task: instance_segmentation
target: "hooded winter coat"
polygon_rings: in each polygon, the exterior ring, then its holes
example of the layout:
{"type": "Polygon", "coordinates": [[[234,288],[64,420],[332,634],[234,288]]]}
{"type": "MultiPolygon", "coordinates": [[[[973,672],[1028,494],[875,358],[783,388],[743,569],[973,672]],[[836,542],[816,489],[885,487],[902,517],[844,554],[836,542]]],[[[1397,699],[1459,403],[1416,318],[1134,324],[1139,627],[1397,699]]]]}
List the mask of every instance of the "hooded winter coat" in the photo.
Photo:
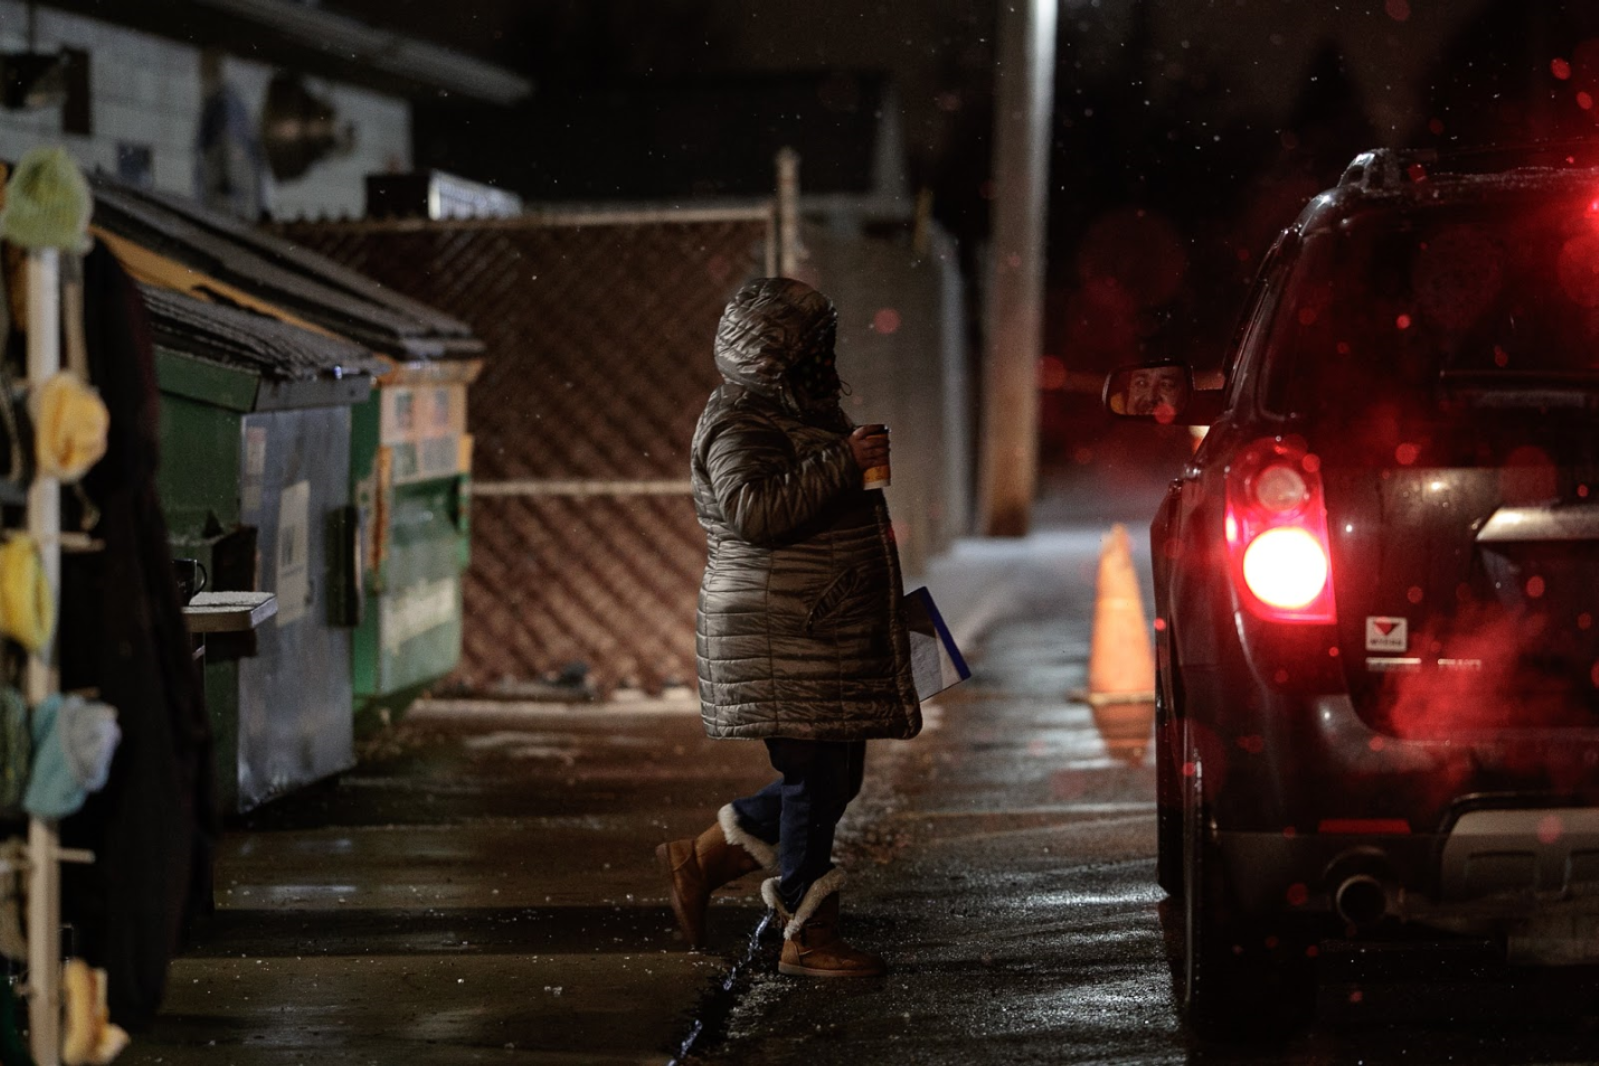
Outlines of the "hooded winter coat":
{"type": "Polygon", "coordinates": [[[708,558],[700,593],[697,619],[698,674],[704,727],[712,738],[779,737],[835,741],[912,737],[922,728],[902,613],[902,580],[883,493],[865,490],[847,438],[852,426],[834,399],[819,407],[807,404],[793,386],[790,371],[819,352],[831,353],[837,316],[828,298],[796,280],[762,278],[742,288],[725,310],[716,334],[715,361],[726,382],[711,394],[692,441],[692,486],[697,515],[707,534],[708,558]]]}

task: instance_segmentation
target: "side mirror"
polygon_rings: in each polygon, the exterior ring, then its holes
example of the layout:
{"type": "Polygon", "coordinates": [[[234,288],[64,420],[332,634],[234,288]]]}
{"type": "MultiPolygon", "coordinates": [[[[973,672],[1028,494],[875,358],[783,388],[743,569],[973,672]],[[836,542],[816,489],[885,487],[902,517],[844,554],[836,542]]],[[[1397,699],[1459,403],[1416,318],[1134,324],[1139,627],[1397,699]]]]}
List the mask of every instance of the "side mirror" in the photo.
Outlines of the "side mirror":
{"type": "Polygon", "coordinates": [[[1104,387],[1103,400],[1106,410],[1115,417],[1130,419],[1149,419],[1161,424],[1173,424],[1188,409],[1194,393],[1193,371],[1184,363],[1148,363],[1120,367],[1109,374],[1104,387]]]}

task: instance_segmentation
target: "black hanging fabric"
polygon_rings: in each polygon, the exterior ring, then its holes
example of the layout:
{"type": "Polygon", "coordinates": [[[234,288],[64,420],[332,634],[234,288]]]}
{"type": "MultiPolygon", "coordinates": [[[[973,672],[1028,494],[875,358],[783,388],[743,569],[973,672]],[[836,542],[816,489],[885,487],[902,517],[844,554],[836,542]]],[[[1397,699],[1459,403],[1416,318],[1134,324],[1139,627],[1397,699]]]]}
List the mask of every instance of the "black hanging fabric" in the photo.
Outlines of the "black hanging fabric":
{"type": "Polygon", "coordinates": [[[98,245],[84,261],[85,323],[90,375],[111,413],[107,454],[82,481],[83,492],[64,491],[62,529],[79,530],[89,503],[99,516],[90,533],[105,544],[102,552],[63,555],[59,645],[63,689],[92,688],[117,711],[122,735],[106,786],[62,824],[62,844],[94,851],[93,865],[63,864],[62,918],[74,927],[80,957],[108,971],[110,1020],[133,1032],[147,1027],[160,1005],[168,966],[190,914],[209,903],[210,865],[220,826],[215,800],[210,728],[175,582],[170,546],[154,480],[158,461],[158,399],[148,321],[140,295],[113,255],[98,245]]]}

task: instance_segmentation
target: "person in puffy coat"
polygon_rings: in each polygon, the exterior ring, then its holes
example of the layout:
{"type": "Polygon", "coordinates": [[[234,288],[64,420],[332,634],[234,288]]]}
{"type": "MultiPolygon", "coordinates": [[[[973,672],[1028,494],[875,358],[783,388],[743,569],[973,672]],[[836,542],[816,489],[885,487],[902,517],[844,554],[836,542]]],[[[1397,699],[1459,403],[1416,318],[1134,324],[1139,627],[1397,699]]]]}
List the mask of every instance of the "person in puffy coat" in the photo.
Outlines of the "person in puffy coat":
{"type": "Polygon", "coordinates": [[[784,925],[781,973],[821,977],[872,976],[885,972],[883,959],[848,946],[838,935],[838,893],[846,874],[831,861],[835,827],[861,786],[867,739],[913,737],[922,727],[902,609],[902,578],[883,493],[862,488],[863,470],[888,463],[888,437],[870,427],[855,428],[839,405],[841,384],[833,363],[837,313],[829,298],[795,279],[765,278],[745,284],[728,303],[717,329],[714,359],[725,381],[709,398],[692,440],[692,486],[697,515],[707,534],[708,556],[697,611],[697,659],[703,723],[711,738],[761,738],[780,777],[759,792],[729,803],[701,835],[660,845],[656,853],[671,880],[673,909],[691,947],[702,943],[707,903],[712,890],[758,868],[773,872],[761,891],[784,925]]]}

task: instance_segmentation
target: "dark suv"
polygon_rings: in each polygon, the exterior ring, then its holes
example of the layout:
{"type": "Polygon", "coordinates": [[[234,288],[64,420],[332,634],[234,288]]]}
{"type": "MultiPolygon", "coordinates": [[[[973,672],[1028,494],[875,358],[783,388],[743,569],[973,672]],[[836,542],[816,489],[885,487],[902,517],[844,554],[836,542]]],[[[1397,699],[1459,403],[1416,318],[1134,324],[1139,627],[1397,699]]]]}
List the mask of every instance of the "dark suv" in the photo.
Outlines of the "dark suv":
{"type": "Polygon", "coordinates": [[[1442,162],[1425,153],[1366,152],[1282,234],[1264,264],[1227,363],[1223,392],[1199,393],[1182,364],[1121,368],[1105,384],[1112,413],[1169,422],[1214,422],[1181,476],[1172,483],[1152,527],[1156,607],[1159,877],[1185,919],[1184,1004],[1201,1029],[1308,1008],[1318,952],[1328,939],[1467,937],[1501,946],[1512,961],[1545,964],[1599,961],[1599,273],[1599,174],[1563,152],[1510,166],[1488,155],[1442,162]]]}

